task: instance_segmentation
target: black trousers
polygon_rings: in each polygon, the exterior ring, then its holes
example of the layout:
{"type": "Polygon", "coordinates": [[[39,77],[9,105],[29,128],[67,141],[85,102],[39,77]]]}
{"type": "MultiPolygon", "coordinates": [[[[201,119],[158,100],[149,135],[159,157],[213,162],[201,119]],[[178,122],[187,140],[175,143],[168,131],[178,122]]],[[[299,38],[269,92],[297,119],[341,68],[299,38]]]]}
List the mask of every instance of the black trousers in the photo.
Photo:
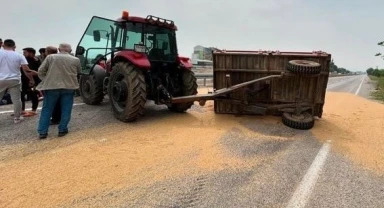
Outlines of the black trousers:
{"type": "Polygon", "coordinates": [[[22,111],[25,111],[25,100],[26,102],[25,96],[27,95],[30,100],[31,100],[32,104],[32,110],[35,111],[37,110],[39,101],[38,100],[38,91],[30,89],[23,89],[23,91],[21,93],[22,109],[22,111]]]}
{"type": "Polygon", "coordinates": [[[61,119],[61,107],[60,100],[58,100],[53,111],[51,121],[54,123],[59,123],[61,119]]]}

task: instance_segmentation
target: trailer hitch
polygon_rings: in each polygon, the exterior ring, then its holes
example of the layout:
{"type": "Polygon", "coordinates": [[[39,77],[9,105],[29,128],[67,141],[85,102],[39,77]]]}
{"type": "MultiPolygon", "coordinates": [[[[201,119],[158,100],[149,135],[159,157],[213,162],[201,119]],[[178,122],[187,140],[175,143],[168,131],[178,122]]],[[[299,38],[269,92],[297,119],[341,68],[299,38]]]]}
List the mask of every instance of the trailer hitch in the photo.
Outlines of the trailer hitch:
{"type": "Polygon", "coordinates": [[[176,97],[172,97],[171,102],[172,103],[181,103],[198,101],[201,106],[205,105],[206,101],[209,100],[214,100],[216,97],[224,95],[235,91],[245,87],[252,84],[262,81],[271,79],[276,78],[281,78],[285,75],[283,71],[280,75],[272,75],[256,79],[242,83],[225,88],[217,90],[213,92],[208,94],[204,94],[187,96],[176,97]]]}

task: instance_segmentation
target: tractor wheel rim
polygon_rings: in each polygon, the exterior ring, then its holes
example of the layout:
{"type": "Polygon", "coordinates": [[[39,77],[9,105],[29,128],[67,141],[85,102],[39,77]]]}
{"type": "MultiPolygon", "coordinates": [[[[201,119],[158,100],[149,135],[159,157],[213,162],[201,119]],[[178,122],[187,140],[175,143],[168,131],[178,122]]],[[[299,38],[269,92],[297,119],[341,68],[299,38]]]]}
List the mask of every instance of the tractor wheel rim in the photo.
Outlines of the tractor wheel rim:
{"type": "Polygon", "coordinates": [[[292,114],[292,117],[295,119],[301,120],[305,119],[305,116],[302,114],[298,115],[294,114],[292,114]]]}
{"type": "Polygon", "coordinates": [[[125,103],[128,96],[128,88],[127,84],[124,80],[124,76],[122,74],[118,74],[115,79],[113,83],[112,92],[112,98],[114,101],[116,105],[115,106],[119,108],[120,111],[123,111],[125,107],[125,103]]]}

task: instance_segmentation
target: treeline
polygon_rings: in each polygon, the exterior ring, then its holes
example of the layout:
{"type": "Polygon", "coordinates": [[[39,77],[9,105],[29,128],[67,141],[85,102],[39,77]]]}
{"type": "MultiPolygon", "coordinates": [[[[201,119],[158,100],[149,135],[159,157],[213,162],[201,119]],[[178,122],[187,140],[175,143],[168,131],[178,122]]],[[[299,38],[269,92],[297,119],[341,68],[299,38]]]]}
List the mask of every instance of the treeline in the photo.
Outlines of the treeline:
{"type": "Polygon", "coordinates": [[[370,68],[366,70],[367,74],[370,75],[378,77],[384,77],[384,69],[376,69],[370,68]]]}
{"type": "Polygon", "coordinates": [[[330,65],[330,72],[335,73],[345,74],[349,74],[352,73],[348,70],[344,68],[340,68],[336,65],[335,64],[332,58],[330,65]]]}

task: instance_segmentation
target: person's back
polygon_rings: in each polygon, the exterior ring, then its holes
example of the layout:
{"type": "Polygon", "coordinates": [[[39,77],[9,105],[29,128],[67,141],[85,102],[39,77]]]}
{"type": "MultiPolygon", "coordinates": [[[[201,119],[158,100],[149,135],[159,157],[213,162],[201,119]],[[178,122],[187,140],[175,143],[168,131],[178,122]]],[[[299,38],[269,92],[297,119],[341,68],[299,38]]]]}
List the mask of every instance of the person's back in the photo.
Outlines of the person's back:
{"type": "Polygon", "coordinates": [[[21,78],[20,66],[24,57],[20,54],[14,51],[0,49],[0,65],[1,71],[0,76],[0,80],[20,80],[21,78]]]}
{"type": "Polygon", "coordinates": [[[56,54],[52,54],[47,56],[41,66],[41,70],[48,66],[47,71],[39,70],[39,77],[44,81],[39,85],[37,89],[47,90],[52,89],[77,89],[79,86],[77,79],[78,73],[80,73],[80,60],[76,57],[72,56],[67,53],[60,53],[56,54]]]}

